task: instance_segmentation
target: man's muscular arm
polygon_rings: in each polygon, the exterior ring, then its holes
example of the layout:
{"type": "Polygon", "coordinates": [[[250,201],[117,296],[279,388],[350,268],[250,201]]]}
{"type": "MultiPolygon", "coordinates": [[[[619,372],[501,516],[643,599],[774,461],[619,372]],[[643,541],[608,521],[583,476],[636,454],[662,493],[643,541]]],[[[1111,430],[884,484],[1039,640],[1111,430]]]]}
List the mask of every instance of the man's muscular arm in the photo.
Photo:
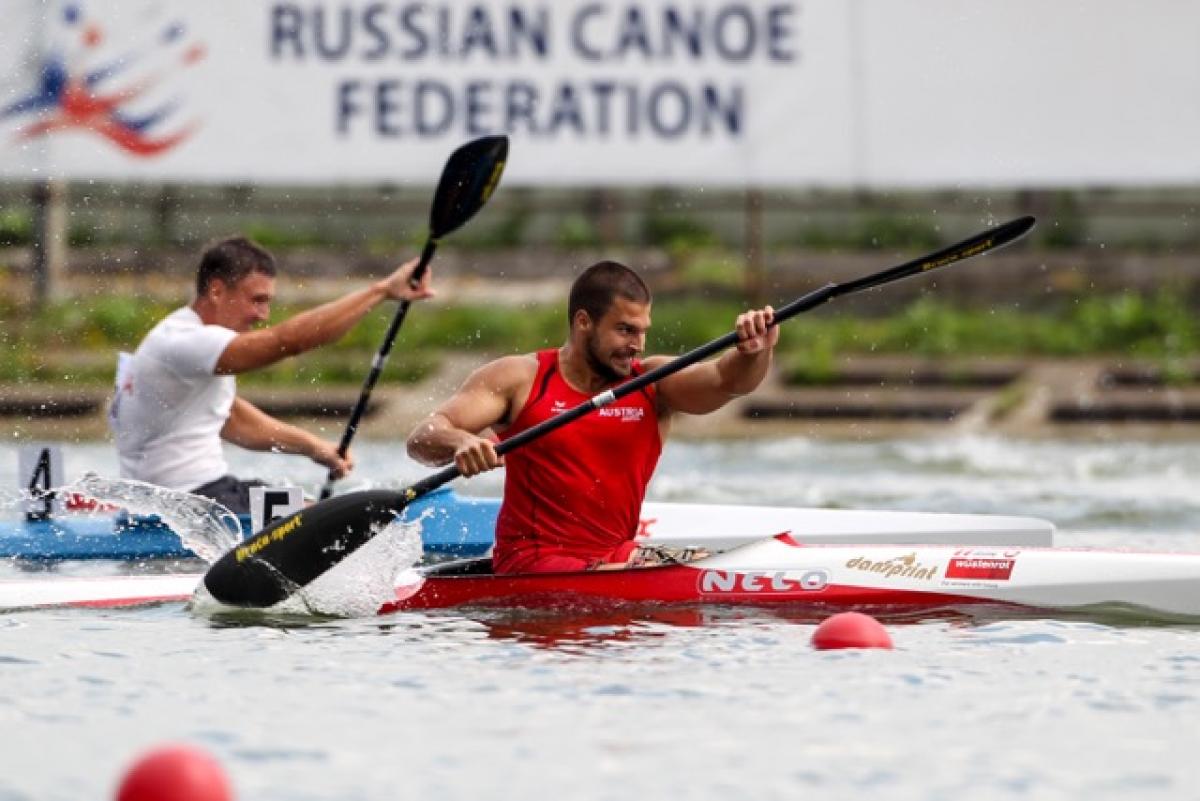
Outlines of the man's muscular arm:
{"type": "Polygon", "coordinates": [[[353,469],[353,459],[349,453],[344,458],[338,454],[336,446],[300,428],[276,419],[242,398],[235,398],[230,415],[221,431],[222,439],[249,450],[266,451],[303,455],[330,469],[336,478],[342,478],[353,469]]]}
{"type": "Polygon", "coordinates": [[[507,424],[523,388],[528,386],[537,363],[529,356],[503,357],[476,370],[456,393],[417,426],[407,440],[408,455],[429,466],[441,466],[453,461],[464,476],[471,476],[500,466],[503,462],[491,440],[479,434],[485,430],[507,424]]]}
{"type": "Polygon", "coordinates": [[[219,357],[214,372],[218,375],[239,374],[271,365],[285,358],[305,352],[340,339],[369,312],[385,300],[416,300],[431,297],[433,293],[429,287],[430,273],[426,273],[415,289],[408,284],[419,260],[413,259],[401,266],[388,277],[370,286],[306,311],[273,326],[240,334],[232,340],[219,357]]]}
{"type": "MultiPolygon", "coordinates": [[[[779,328],[769,326],[774,314],[771,307],[741,313],[734,322],[739,338],[737,347],[717,359],[690,366],[664,379],[660,385],[660,396],[670,410],[691,414],[707,414],[720,408],[734,398],[750,393],[757,388],[766,376],[771,365],[773,351],[779,337],[779,328]]],[[[669,361],[664,356],[646,360],[647,368],[653,368],[669,361]]]]}

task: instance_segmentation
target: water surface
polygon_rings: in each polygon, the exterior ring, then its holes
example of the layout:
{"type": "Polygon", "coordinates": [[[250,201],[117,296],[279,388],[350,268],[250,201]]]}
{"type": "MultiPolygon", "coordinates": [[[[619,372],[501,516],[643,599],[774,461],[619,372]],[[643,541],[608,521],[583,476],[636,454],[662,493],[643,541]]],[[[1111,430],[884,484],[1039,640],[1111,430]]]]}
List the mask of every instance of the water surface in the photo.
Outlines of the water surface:
{"type": "MultiPolygon", "coordinates": [[[[900,799],[1106,799],[1195,797],[1200,689],[1200,630],[1191,626],[1139,626],[1092,619],[955,617],[890,619],[893,652],[814,652],[808,643],[818,618],[801,612],[680,609],[599,614],[453,613],[263,624],[203,619],[173,605],[134,611],[49,611],[0,614],[0,801],[76,801],[110,796],[120,768],[140,750],[169,739],[203,745],[225,763],[243,799],[562,799],[877,797],[900,799]]],[[[1170,444],[1019,443],[979,438],[834,444],[797,438],[767,443],[671,443],[650,493],[655,499],[1022,514],[1051,518],[1066,544],[1200,550],[1196,448],[1170,444]]],[[[393,444],[365,442],[357,448],[361,481],[399,485],[426,475],[393,444]]],[[[237,470],[319,487],[322,471],[301,459],[233,453],[237,470]]],[[[68,447],[67,478],[87,469],[114,476],[116,460],[104,445],[68,447]]],[[[15,482],[15,454],[0,448],[0,488],[15,482]]],[[[460,491],[497,495],[498,476],[460,484],[460,491]]]]}

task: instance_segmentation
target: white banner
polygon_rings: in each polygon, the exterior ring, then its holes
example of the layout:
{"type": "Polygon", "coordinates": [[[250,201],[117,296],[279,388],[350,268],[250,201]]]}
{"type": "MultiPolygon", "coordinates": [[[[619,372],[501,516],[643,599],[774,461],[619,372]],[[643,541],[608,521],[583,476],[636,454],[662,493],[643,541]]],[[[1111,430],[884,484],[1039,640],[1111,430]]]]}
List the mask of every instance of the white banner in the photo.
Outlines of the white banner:
{"type": "Polygon", "coordinates": [[[0,177],[244,182],[433,182],[453,147],[482,133],[510,133],[513,143],[505,184],[759,186],[935,186],[1192,183],[1200,179],[1200,62],[1195,37],[1200,28],[1200,5],[1192,0],[1091,0],[1086,4],[1024,0],[544,0],[408,2],[216,0],[6,0],[0,57],[0,177]]]}

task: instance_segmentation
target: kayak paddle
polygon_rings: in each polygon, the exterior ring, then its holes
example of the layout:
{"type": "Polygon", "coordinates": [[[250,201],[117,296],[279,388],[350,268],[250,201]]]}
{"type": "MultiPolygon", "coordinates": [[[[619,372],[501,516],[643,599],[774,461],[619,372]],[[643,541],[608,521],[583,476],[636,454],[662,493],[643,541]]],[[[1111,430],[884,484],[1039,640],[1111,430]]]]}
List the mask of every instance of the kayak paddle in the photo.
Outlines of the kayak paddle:
{"type": "MultiPolygon", "coordinates": [[[[403,490],[372,490],[352,493],[326,500],[275,523],[222,556],[208,571],[203,580],[210,594],[219,602],[242,607],[265,608],[278,603],[331,569],[389,524],[409,503],[461,475],[453,464],[403,490]]],[[[1025,216],[988,230],[926,256],[847,283],[831,283],[797,299],[775,312],[773,326],[837,297],[878,286],[952,264],[997,249],[1025,235],[1036,224],[1033,217],[1025,216]]],[[[732,331],[661,366],[625,382],[500,443],[495,451],[502,456],[599,408],[696,363],[737,343],[738,334],[732,331]]]]}
{"type": "MultiPolygon", "coordinates": [[[[444,167],[431,206],[429,232],[419,262],[410,279],[412,286],[417,286],[424,275],[441,238],[464,224],[486,203],[498,184],[506,162],[508,147],[507,135],[481,137],[460,147],[452,153],[444,167]]],[[[375,356],[338,447],[339,456],[345,457],[366,409],[370,395],[379,378],[410,305],[409,300],[401,300],[389,326],[382,344],[375,356]]],[[[322,501],[332,494],[334,479],[331,472],[319,495],[322,501]]]]}

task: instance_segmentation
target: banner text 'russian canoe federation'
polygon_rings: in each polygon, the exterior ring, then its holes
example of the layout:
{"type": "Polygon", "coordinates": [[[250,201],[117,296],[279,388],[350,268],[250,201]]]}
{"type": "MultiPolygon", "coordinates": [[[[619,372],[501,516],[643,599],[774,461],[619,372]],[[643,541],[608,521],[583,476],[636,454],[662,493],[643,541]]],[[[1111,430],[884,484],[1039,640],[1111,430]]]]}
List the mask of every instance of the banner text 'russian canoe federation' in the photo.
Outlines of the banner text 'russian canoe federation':
{"type": "Polygon", "coordinates": [[[305,183],[433,183],[447,154],[469,137],[506,132],[513,140],[506,184],[877,187],[1193,183],[1200,177],[1200,65],[1193,56],[1200,4],[1148,0],[1135,10],[1121,0],[1096,0],[1086,9],[1034,0],[967,4],[954,0],[447,0],[439,2],[381,2],[374,0],[282,0],[110,2],[99,0],[8,0],[0,52],[0,177],[24,180],[48,175],[79,180],[305,183]]]}
{"type": "Polygon", "coordinates": [[[330,106],[333,127],[340,137],[427,138],[453,136],[466,139],[499,131],[533,139],[675,139],[741,136],[748,112],[747,84],[739,69],[752,63],[790,65],[798,62],[798,9],[793,3],[741,2],[647,5],[545,3],[499,7],[454,2],[356,6],[275,3],[270,10],[271,60],[283,64],[321,63],[341,66],[346,76],[337,80],[330,106]],[[377,66],[390,66],[394,74],[378,76],[377,66]],[[372,75],[355,75],[370,66],[372,75]]]}
{"type": "Polygon", "coordinates": [[[328,90],[325,121],[336,141],[350,148],[435,143],[443,150],[451,143],[495,132],[509,133],[515,144],[510,176],[517,182],[566,183],[744,182],[745,157],[772,115],[771,76],[792,76],[802,60],[800,3],[720,0],[683,2],[396,3],[344,4],[274,3],[269,10],[270,62],[282,68],[323,68],[337,73],[328,90]],[[723,176],[711,166],[715,162],[731,166],[723,176]]]}

